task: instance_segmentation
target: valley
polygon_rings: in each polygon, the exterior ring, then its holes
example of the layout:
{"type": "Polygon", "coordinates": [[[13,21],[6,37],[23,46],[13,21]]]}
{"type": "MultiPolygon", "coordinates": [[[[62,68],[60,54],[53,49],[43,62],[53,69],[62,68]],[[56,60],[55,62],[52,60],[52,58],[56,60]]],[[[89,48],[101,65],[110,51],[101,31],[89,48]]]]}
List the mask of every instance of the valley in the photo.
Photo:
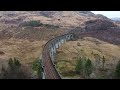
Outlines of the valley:
{"type": "MultiPolygon", "coordinates": [[[[114,78],[114,72],[117,64],[120,59],[120,30],[119,23],[115,22],[114,22],[110,19],[102,15],[98,14],[98,15],[93,13],[89,11],[0,11],[0,78],[11,78],[18,79],[16,78],[33,79],[42,79],[42,77],[41,73],[42,73],[44,69],[42,66],[45,66],[41,63],[43,59],[42,55],[43,55],[44,48],[47,42],[52,39],[58,36],[66,34],[71,33],[75,35],[75,40],[71,40],[61,45],[57,50],[57,52],[55,56],[55,60],[54,62],[51,57],[46,59],[50,60],[49,59],[53,61],[57,69],[57,71],[62,77],[62,79],[88,79],[86,78],[93,79],[103,79],[107,78],[111,79],[114,78]],[[76,68],[77,62],[80,58],[84,61],[85,61],[89,58],[93,66],[93,70],[90,74],[89,77],[85,75],[84,71],[82,74],[76,72],[76,68]],[[102,61],[104,57],[105,58],[104,71],[103,69],[103,65],[102,61]],[[17,71],[21,71],[17,73],[17,76],[13,76],[11,75],[17,71]],[[6,72],[10,74],[6,75],[6,72]],[[20,64],[22,66],[19,66],[19,62],[20,64]],[[19,68],[14,68],[12,67],[17,67],[19,68]]],[[[44,56],[48,57],[49,55],[44,56]]],[[[49,74],[52,75],[52,72],[49,74]]],[[[46,53],[50,51],[46,51],[46,53]]]]}

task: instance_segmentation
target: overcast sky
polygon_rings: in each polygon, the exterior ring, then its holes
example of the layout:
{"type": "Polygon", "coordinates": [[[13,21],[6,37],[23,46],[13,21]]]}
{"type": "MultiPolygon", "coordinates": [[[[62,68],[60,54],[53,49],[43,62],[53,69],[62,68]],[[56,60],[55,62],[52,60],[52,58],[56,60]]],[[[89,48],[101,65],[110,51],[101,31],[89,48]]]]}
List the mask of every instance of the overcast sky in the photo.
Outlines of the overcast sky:
{"type": "Polygon", "coordinates": [[[98,14],[104,14],[102,15],[109,17],[107,18],[119,17],[120,19],[120,11],[92,11],[93,13],[98,14]]]}

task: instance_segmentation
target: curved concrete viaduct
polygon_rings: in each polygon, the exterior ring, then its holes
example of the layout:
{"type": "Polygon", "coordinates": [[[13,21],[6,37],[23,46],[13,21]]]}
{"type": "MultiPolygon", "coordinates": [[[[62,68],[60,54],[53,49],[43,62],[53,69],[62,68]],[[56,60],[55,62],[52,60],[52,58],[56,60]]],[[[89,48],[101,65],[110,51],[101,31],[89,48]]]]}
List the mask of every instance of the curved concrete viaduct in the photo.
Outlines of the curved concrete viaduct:
{"type": "Polygon", "coordinates": [[[43,79],[61,79],[61,77],[59,73],[57,71],[54,63],[53,62],[55,59],[56,53],[56,49],[58,48],[64,43],[71,40],[75,39],[75,37],[80,35],[81,36],[85,34],[85,33],[89,34],[88,30],[87,32],[85,28],[81,28],[80,30],[80,28],[78,29],[76,28],[75,30],[71,30],[68,34],[63,34],[65,35],[58,36],[48,41],[45,45],[42,52],[42,65],[43,71],[42,73],[43,79]]]}

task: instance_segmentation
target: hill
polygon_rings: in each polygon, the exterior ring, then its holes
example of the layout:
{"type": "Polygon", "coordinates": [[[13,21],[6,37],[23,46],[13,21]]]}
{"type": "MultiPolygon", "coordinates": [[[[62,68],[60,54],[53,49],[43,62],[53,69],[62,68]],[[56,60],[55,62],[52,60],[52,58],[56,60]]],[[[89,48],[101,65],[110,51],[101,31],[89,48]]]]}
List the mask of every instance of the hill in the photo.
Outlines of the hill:
{"type": "Polygon", "coordinates": [[[111,30],[102,30],[98,32],[92,32],[84,35],[80,34],[78,39],[74,41],[70,41],[61,46],[62,47],[57,50],[57,53],[55,62],[58,72],[61,74],[62,78],[67,79],[67,78],[72,79],[85,79],[89,77],[85,77],[84,73],[83,71],[83,75],[76,73],[75,69],[78,58],[83,58],[83,62],[85,62],[85,58],[88,59],[88,57],[91,61],[93,65],[94,69],[91,75],[94,74],[94,77],[90,77],[88,78],[101,79],[110,79],[115,78],[114,75],[114,73],[116,65],[120,59],[120,29],[115,31],[111,30]],[[105,70],[102,70],[102,61],[103,55],[105,58],[105,70]]]}
{"type": "MultiPolygon", "coordinates": [[[[96,15],[89,11],[0,11],[0,67],[1,69],[2,65],[7,65],[9,58],[13,58],[15,57],[20,60],[21,63],[30,68],[31,68],[31,63],[32,63],[41,55],[42,49],[45,43],[52,38],[59,35],[66,33],[72,29],[76,28],[77,27],[79,28],[85,26],[89,26],[90,27],[86,27],[90,30],[91,27],[91,31],[95,29],[102,29],[101,27],[105,26],[105,30],[107,26],[108,27],[114,26],[112,21],[112,23],[111,24],[111,20],[106,17],[102,15],[96,15]]],[[[107,31],[109,32],[105,35],[109,35],[109,38],[101,39],[106,41],[106,39],[111,43],[119,44],[119,35],[118,33],[108,34],[112,32],[107,31]],[[113,37],[117,36],[116,37],[116,38],[113,37]]],[[[94,34],[99,36],[100,40],[103,34],[104,33],[100,33],[100,35],[96,34],[94,34]]],[[[79,29],[77,30],[80,31],[79,29]]]]}
{"type": "Polygon", "coordinates": [[[0,13],[1,18],[0,20],[1,22],[5,22],[7,24],[15,24],[13,25],[23,23],[24,21],[35,20],[39,20],[43,23],[48,24],[55,25],[63,27],[76,27],[76,26],[78,27],[86,21],[88,20],[95,19],[108,19],[108,18],[102,15],[96,15],[89,11],[4,11],[6,12],[2,11],[0,13]]]}

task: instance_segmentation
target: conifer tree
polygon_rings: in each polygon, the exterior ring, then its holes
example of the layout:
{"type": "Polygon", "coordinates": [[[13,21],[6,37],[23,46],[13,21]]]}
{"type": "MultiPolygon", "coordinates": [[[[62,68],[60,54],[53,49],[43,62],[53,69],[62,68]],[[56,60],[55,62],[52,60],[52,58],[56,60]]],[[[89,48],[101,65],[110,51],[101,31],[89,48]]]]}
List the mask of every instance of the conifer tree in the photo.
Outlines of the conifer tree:
{"type": "Polygon", "coordinates": [[[102,67],[104,70],[105,62],[105,57],[103,55],[102,62],[102,67]]]}
{"type": "Polygon", "coordinates": [[[115,73],[115,78],[119,78],[120,80],[120,60],[119,60],[116,66],[115,73]]]}
{"type": "Polygon", "coordinates": [[[83,63],[82,58],[81,57],[77,60],[75,69],[76,73],[80,73],[78,74],[82,73],[83,65],[82,67],[83,63]]]}
{"type": "Polygon", "coordinates": [[[88,76],[92,73],[93,67],[92,63],[90,59],[87,59],[87,60],[85,64],[85,75],[88,76]]]}

